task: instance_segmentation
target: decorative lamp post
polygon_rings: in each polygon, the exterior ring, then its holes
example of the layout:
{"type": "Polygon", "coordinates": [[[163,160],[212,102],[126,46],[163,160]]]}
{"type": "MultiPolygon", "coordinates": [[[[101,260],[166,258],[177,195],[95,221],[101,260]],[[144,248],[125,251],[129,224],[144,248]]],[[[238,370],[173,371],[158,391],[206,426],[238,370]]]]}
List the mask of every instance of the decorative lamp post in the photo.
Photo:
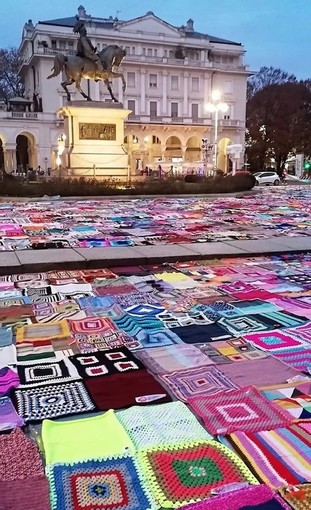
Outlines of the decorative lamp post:
{"type": "Polygon", "coordinates": [[[221,100],[221,93],[217,90],[213,90],[212,95],[211,102],[206,104],[206,111],[213,113],[215,113],[215,117],[214,138],[214,162],[213,166],[215,172],[217,169],[217,164],[218,142],[218,129],[219,111],[225,112],[228,111],[229,105],[221,100]]]}

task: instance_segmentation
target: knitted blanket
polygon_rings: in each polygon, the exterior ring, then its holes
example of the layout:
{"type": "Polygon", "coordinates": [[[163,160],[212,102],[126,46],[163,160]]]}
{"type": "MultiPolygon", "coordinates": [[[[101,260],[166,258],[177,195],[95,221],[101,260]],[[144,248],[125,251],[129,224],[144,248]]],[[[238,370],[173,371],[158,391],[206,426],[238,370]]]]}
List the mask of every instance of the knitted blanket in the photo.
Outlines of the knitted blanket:
{"type": "Polygon", "coordinates": [[[109,410],[107,413],[92,417],[66,421],[58,421],[44,420],[42,426],[42,439],[45,455],[46,464],[61,463],[66,463],[82,461],[92,458],[97,459],[125,453],[126,451],[135,449],[133,443],[118,419],[113,410],[109,410]]]}
{"type": "Polygon", "coordinates": [[[150,404],[161,404],[172,400],[168,393],[154,377],[145,370],[139,370],[135,371],[119,373],[106,376],[96,377],[85,379],[84,383],[91,398],[98,410],[121,409],[137,404],[143,405],[150,404]]]}
{"type": "Polygon", "coordinates": [[[7,510],[25,510],[26,506],[30,509],[50,510],[50,501],[48,479],[43,475],[21,480],[14,480],[4,481],[0,480],[0,495],[1,500],[0,504],[2,509],[7,510]]]}
{"type": "Polygon", "coordinates": [[[280,492],[282,496],[291,506],[295,510],[311,510],[311,482],[306,484],[299,484],[294,487],[290,488],[282,489],[280,492]]]}
{"type": "Polygon", "coordinates": [[[275,489],[290,485],[294,485],[310,481],[311,449],[310,450],[311,438],[311,422],[302,422],[287,427],[269,431],[257,432],[237,432],[230,435],[230,439],[233,444],[248,461],[263,482],[275,489]]]}
{"type": "Polygon", "coordinates": [[[250,510],[290,510],[290,507],[284,502],[280,496],[276,494],[266,485],[255,485],[244,488],[238,488],[238,486],[230,491],[211,498],[205,501],[180,507],[183,510],[250,510]]]}
{"type": "Polygon", "coordinates": [[[24,433],[19,429],[14,429],[10,434],[0,435],[0,480],[3,481],[22,480],[32,478],[40,477],[44,475],[44,472],[38,449],[35,443],[26,437],[24,433]]]}

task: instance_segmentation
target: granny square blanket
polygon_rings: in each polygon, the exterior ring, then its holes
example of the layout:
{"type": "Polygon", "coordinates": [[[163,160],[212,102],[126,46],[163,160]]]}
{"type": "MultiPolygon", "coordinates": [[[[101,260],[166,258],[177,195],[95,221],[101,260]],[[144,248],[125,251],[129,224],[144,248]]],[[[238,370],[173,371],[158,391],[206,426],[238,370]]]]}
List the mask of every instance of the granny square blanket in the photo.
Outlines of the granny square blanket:
{"type": "Polygon", "coordinates": [[[40,421],[47,418],[54,418],[87,412],[95,410],[95,406],[90,397],[82,381],[76,381],[74,382],[28,388],[15,390],[15,404],[18,414],[23,418],[25,422],[33,422],[40,421]]]}
{"type": "Polygon", "coordinates": [[[237,430],[242,431],[247,431],[268,430],[287,425],[292,421],[291,417],[267,399],[254,387],[248,387],[228,392],[222,392],[215,395],[195,397],[187,400],[196,413],[202,418],[207,429],[212,434],[224,435],[229,434],[237,430]]]}
{"type": "Polygon", "coordinates": [[[176,371],[171,373],[159,375],[160,380],[168,387],[177,398],[185,402],[192,397],[202,395],[212,395],[219,392],[231,390],[238,387],[226,376],[214,366],[208,366],[176,371]]]}
{"type": "Polygon", "coordinates": [[[183,504],[203,500],[211,496],[211,491],[232,483],[247,482],[251,484],[257,484],[256,479],[245,465],[231,450],[215,441],[195,441],[178,445],[160,446],[143,450],[137,455],[156,503],[160,506],[167,508],[177,508],[183,504]]]}
{"type": "Polygon", "coordinates": [[[132,457],[117,457],[98,461],[92,460],[69,464],[54,464],[48,469],[47,474],[50,484],[52,510],[148,510],[152,507],[152,503],[145,487],[136,462],[132,457]]]}
{"type": "Polygon", "coordinates": [[[101,351],[88,354],[80,354],[70,357],[70,361],[74,364],[78,372],[82,378],[109,375],[119,373],[134,371],[145,368],[142,362],[135,358],[131,352],[125,347],[114,349],[107,351],[101,351]]]}

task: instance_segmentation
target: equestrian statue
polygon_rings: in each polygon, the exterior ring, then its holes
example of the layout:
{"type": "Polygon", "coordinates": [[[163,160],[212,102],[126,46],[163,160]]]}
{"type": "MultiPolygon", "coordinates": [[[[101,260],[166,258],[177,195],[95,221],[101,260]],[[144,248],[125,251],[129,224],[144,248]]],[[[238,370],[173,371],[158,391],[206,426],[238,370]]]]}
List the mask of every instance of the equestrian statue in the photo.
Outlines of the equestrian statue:
{"type": "Polygon", "coordinates": [[[57,54],[54,59],[54,65],[48,79],[58,76],[63,70],[67,79],[60,83],[67,95],[67,100],[70,101],[70,93],[67,87],[75,83],[76,88],[86,100],[91,101],[91,97],[82,90],[81,85],[82,78],[98,81],[103,80],[113,101],[118,102],[113,92],[110,81],[115,78],[121,78],[124,92],[126,88],[126,82],[123,73],[114,71],[114,69],[120,66],[126,54],[126,50],[118,45],[109,45],[99,52],[93,46],[90,40],[87,36],[87,31],[83,22],[76,16],[77,21],[72,31],[79,34],[76,56],[66,56],[61,53],[57,54]]]}

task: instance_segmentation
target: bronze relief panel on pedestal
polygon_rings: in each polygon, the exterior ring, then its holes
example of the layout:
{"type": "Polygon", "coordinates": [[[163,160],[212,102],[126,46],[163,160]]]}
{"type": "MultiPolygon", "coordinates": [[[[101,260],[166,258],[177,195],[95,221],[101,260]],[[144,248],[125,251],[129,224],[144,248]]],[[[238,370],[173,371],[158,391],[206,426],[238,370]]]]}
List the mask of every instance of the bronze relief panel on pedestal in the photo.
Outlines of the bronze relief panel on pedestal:
{"type": "Polygon", "coordinates": [[[79,123],[79,138],[82,140],[101,140],[116,141],[116,125],[114,124],[79,123]]]}

